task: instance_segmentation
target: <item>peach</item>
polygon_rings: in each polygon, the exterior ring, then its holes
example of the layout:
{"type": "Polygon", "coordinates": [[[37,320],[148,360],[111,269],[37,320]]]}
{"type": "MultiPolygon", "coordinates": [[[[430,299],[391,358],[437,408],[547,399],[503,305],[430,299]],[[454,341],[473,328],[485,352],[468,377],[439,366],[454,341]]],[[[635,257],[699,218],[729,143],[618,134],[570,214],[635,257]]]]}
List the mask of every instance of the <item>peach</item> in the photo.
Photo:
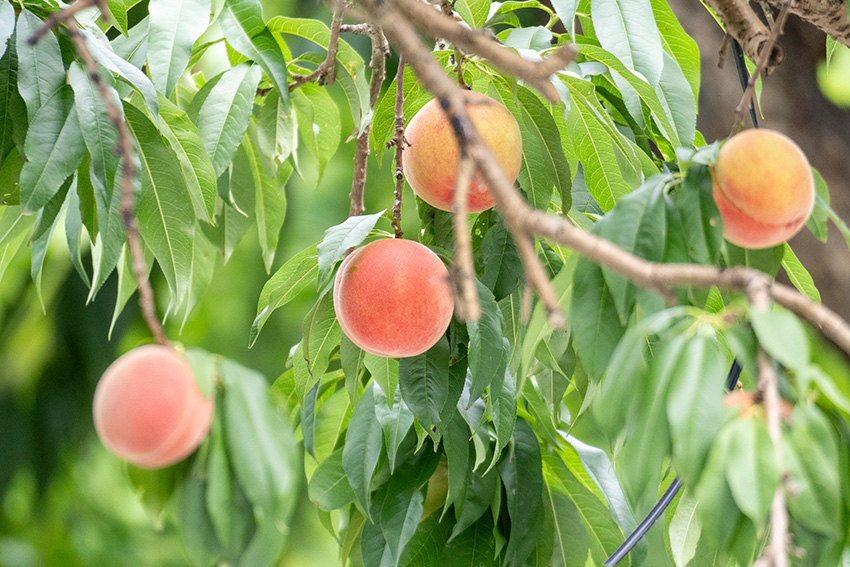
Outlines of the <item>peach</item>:
{"type": "MultiPolygon", "coordinates": [[[[405,137],[410,144],[404,151],[403,168],[406,179],[416,194],[433,207],[446,211],[451,211],[459,153],[459,148],[454,132],[436,98],[427,103],[410,121],[405,132],[405,137]]],[[[516,180],[521,165],[522,141],[518,124],[509,110],[502,104],[483,94],[467,90],[467,109],[474,124],[495,155],[511,182],[516,180]]],[[[468,209],[470,213],[480,212],[494,206],[494,201],[480,174],[476,172],[470,184],[468,199],[468,209]]]]}
{"type": "Polygon", "coordinates": [[[344,333],[359,347],[369,353],[390,358],[415,356],[424,352],[434,345],[446,331],[453,313],[453,299],[449,284],[448,270],[436,254],[418,242],[399,239],[381,239],[353,251],[341,264],[334,282],[333,300],[337,318],[344,333]]]}
{"type": "Polygon", "coordinates": [[[96,387],[93,404],[93,414],[96,431],[107,449],[119,457],[137,466],[152,469],[171,465],[185,458],[198,447],[209,430],[213,416],[214,401],[203,397],[193,377],[191,369],[185,359],[169,346],[147,345],[135,349],[120,357],[108,367],[96,387]]]}
{"type": "Polygon", "coordinates": [[[737,134],[724,144],[712,169],[713,195],[723,222],[723,234],[728,241],[744,248],[759,249],[775,246],[784,242],[796,234],[806,222],[813,208],[815,194],[814,181],[809,162],[799,147],[784,134],[766,129],[750,129],[737,134]]]}

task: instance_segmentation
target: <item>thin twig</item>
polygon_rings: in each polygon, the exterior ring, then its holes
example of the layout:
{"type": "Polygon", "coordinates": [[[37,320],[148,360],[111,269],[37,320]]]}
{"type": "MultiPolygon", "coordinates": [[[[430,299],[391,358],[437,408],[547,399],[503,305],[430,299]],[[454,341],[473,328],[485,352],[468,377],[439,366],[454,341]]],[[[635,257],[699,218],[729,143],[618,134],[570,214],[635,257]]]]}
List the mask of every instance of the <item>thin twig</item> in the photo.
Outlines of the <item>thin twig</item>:
{"type": "Polygon", "coordinates": [[[468,223],[468,211],[467,202],[470,185],[475,169],[475,165],[473,161],[465,152],[461,151],[454,188],[452,209],[455,240],[455,251],[452,269],[453,284],[452,288],[455,296],[455,315],[460,321],[477,320],[481,317],[481,308],[475,282],[472,245],[468,223]]]}
{"type": "Polygon", "coordinates": [[[34,45],[39,41],[50,31],[60,23],[67,22],[74,18],[79,12],[90,7],[98,6],[105,18],[109,12],[104,0],[77,0],[63,9],[52,13],[45,19],[43,23],[29,39],[30,45],[34,45]]]}
{"type": "Polygon", "coordinates": [[[319,85],[332,85],[335,80],[335,67],[339,44],[339,36],[342,24],[343,14],[346,8],[345,2],[338,2],[334,9],[330,31],[329,44],[327,50],[327,56],[318,67],[315,71],[306,75],[300,74],[292,74],[293,80],[289,83],[288,87],[290,91],[306,83],[312,82],[316,81],[319,85]]]}
{"type": "Polygon", "coordinates": [[[122,165],[120,183],[121,196],[120,207],[128,244],[132,259],[133,272],[138,283],[140,308],[143,316],[156,342],[167,346],[168,341],[156,313],[156,304],[153,291],[147,276],[147,270],[141,238],[135,216],[133,181],[135,170],[132,157],[132,146],[131,135],[120,108],[115,104],[100,76],[98,65],[87,45],[74,18],[80,10],[79,5],[85,8],[97,4],[100,8],[104,16],[108,16],[103,0],[79,0],[61,12],[66,15],[48,21],[28,40],[33,44],[46,33],[45,27],[49,21],[53,26],[61,22],[67,26],[69,35],[78,53],[84,61],[89,78],[96,87],[111,121],[118,132],[118,144],[115,151],[121,158],[122,165]]]}
{"type": "Polygon", "coordinates": [[[409,23],[385,2],[378,4],[377,0],[357,0],[374,22],[379,23],[395,48],[402,53],[424,87],[438,98],[447,115],[461,146],[465,146],[485,182],[508,229],[517,240],[535,235],[542,236],[570,248],[597,264],[621,275],[641,287],[661,292],[678,288],[694,287],[707,288],[715,286],[724,291],[745,292],[754,280],[763,279],[772,299],[820,329],[823,334],[850,356],[850,325],[828,307],[815,303],[792,288],[771,281],[767,275],[757,270],[740,267],[722,269],[712,266],[689,264],[671,264],[650,262],[625,251],[608,241],[580,230],[563,217],[545,213],[529,206],[506,177],[498,161],[481,137],[467,113],[464,94],[444,71],[415,33],[409,23]]]}
{"type": "Polygon", "coordinates": [[[735,112],[735,123],[733,127],[733,134],[740,130],[743,126],[744,120],[744,114],[750,106],[751,101],[755,103],[754,96],[756,83],[758,78],[765,73],[768,67],[771,51],[779,36],[783,31],[783,26],[788,15],[788,11],[793,0],[785,0],[759,56],[755,70],[750,77],[747,86],[735,112]]]}
{"type": "Polygon", "coordinates": [[[471,88],[465,81],[463,74],[463,63],[465,59],[465,55],[459,47],[455,46],[454,52],[455,66],[455,70],[457,78],[458,85],[462,88],[466,90],[470,90],[471,88]]]}
{"type": "Polygon", "coordinates": [[[392,212],[392,222],[395,238],[400,238],[404,235],[401,226],[401,211],[404,179],[403,166],[403,154],[406,141],[404,135],[405,131],[404,124],[404,103],[405,99],[404,92],[404,78],[405,60],[403,54],[399,56],[394,114],[394,136],[390,144],[395,147],[395,179],[394,202],[392,212]]]}
{"type": "MultiPolygon", "coordinates": [[[[759,346],[757,355],[758,373],[758,391],[764,402],[766,425],[773,445],[776,462],[780,471],[784,471],[782,447],[782,402],[779,391],[777,374],[772,360],[763,347],[759,346]]],[[[765,557],[773,567],[788,567],[789,519],[785,500],[784,485],[780,482],[775,491],[771,506],[770,517],[770,541],[765,557]]],[[[754,282],[747,291],[748,299],[755,309],[767,313],[770,309],[770,298],[769,285],[764,282],[754,282]]]]}
{"type": "MultiPolygon", "coordinates": [[[[480,32],[472,30],[443,15],[417,0],[397,0],[393,3],[407,19],[432,37],[444,38],[466,53],[479,55],[501,70],[526,82],[540,92],[552,103],[558,103],[560,99],[557,92],[549,79],[555,72],[562,69],[575,58],[576,50],[572,45],[565,45],[556,50],[541,62],[529,61],[480,32]]],[[[385,3],[384,10],[389,7],[385,3]]]]}
{"type": "MultiPolygon", "coordinates": [[[[364,196],[365,185],[367,176],[367,167],[369,152],[369,139],[371,127],[371,122],[365,126],[357,139],[354,160],[354,172],[350,194],[350,207],[349,216],[356,216],[361,214],[365,211],[364,196]]],[[[370,26],[369,34],[372,45],[372,54],[370,62],[371,73],[370,80],[370,107],[373,112],[378,100],[386,74],[386,60],[389,48],[385,37],[379,27],[370,26]]]]}

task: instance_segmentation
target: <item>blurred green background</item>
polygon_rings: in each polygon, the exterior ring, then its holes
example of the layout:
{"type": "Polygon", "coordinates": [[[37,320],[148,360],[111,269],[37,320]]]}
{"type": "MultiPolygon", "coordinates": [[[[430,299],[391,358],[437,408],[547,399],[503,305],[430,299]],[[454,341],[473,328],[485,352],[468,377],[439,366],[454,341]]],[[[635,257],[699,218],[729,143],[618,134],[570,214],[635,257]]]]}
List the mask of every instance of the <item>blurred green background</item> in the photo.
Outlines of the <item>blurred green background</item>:
{"type": "MultiPolygon", "coordinates": [[[[95,435],[90,404],[97,381],[108,365],[122,353],[151,340],[133,297],[117,321],[111,342],[108,337],[118,282],[114,273],[93,302],[86,305],[88,290],[71,266],[63,230],[56,230],[42,276],[42,305],[30,276],[29,247],[23,246],[0,281],[0,567],[184,566],[189,564],[173,527],[148,513],[133,490],[125,465],[105,450],[95,435]]],[[[227,264],[217,266],[213,282],[181,332],[177,318],[165,322],[168,338],[226,356],[262,372],[271,383],[283,370],[290,349],[301,337],[301,320],[316,298],[311,290],[273,314],[253,348],[248,349],[248,332],[255,316],[259,294],[269,276],[264,269],[256,234],[250,230],[227,264]]],[[[343,221],[348,215],[354,144],[342,144],[319,182],[308,152],[300,152],[304,178],[294,173],[286,187],[288,206],[273,271],[292,255],[319,241],[325,229],[343,221]]],[[[337,564],[337,543],[320,524],[315,506],[307,498],[303,480],[288,545],[280,565],[291,567],[337,564]]],[[[394,186],[392,152],[386,152],[381,167],[371,157],[366,196],[368,213],[392,207],[394,186]]],[[[266,0],[265,16],[286,15],[330,21],[330,10],[324,3],[290,0],[266,0]]],[[[413,197],[408,188],[404,198],[405,231],[415,232],[419,226],[413,197]]],[[[152,278],[162,313],[168,297],[164,279],[155,267],[152,278]]],[[[368,60],[370,50],[367,37],[345,37],[368,60]]],[[[329,89],[343,110],[348,106],[338,85],[329,89]]],[[[290,46],[295,52],[318,47],[304,42],[290,46]]],[[[343,139],[354,129],[349,116],[343,126],[343,139]]],[[[394,77],[395,61],[390,61],[387,74],[394,77]]],[[[89,265],[88,249],[84,250],[84,264],[89,265]]],[[[377,228],[391,229],[384,221],[377,228]]],[[[133,9],[146,10],[144,3],[133,9]]]]}

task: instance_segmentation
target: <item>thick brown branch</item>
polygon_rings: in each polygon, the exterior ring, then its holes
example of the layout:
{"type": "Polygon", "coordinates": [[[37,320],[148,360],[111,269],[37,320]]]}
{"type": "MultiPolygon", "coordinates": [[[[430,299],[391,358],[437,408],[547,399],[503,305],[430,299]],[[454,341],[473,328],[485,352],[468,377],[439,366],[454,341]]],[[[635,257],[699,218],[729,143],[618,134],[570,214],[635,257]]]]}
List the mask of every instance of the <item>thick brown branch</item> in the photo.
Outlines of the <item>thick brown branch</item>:
{"type": "MultiPolygon", "coordinates": [[[[824,0],[797,0],[790,8],[790,12],[820,29],[832,37],[838,42],[850,47],[850,21],[848,17],[846,1],[824,0]]],[[[766,0],[767,4],[780,10],[784,0],[766,0]]]]}
{"type": "Polygon", "coordinates": [[[461,321],[478,320],[482,314],[475,282],[472,245],[468,223],[468,211],[467,202],[470,183],[475,170],[475,165],[472,159],[466,154],[462,154],[458,166],[453,197],[452,211],[455,240],[455,251],[452,269],[453,283],[452,287],[455,298],[455,316],[461,321]]]}
{"type": "Polygon", "coordinates": [[[104,16],[108,15],[105,4],[102,0],[79,0],[62,11],[54,14],[55,18],[48,20],[29,41],[35,43],[53,26],[61,22],[67,26],[69,35],[79,55],[84,61],[89,78],[96,87],[111,121],[118,132],[118,144],[116,151],[121,157],[120,197],[120,207],[128,244],[132,259],[132,266],[138,285],[141,312],[157,343],[164,345],[169,344],[156,313],[156,305],[153,290],[148,279],[142,242],[135,216],[133,181],[135,170],[133,163],[131,134],[120,109],[110,95],[99,74],[99,69],[73,16],[82,9],[98,4],[104,16]]]}
{"type": "Polygon", "coordinates": [[[402,196],[404,180],[403,165],[403,155],[405,142],[404,113],[404,77],[405,61],[404,56],[400,54],[398,63],[397,78],[397,85],[394,112],[394,136],[390,144],[395,147],[395,179],[394,202],[392,212],[392,224],[396,238],[401,238],[403,234],[401,227],[401,216],[402,196]]]}
{"type": "Polygon", "coordinates": [[[705,0],[706,4],[714,10],[722,22],[727,33],[732,37],[738,40],[748,58],[756,62],[763,51],[767,50],[769,54],[764,73],[769,74],[781,61],[783,57],[783,50],[777,45],[768,46],[769,31],[753,11],[746,0],[705,0]]]}
{"type": "Polygon", "coordinates": [[[288,86],[290,91],[306,83],[315,81],[320,85],[330,85],[334,83],[335,79],[335,67],[339,44],[339,35],[341,30],[343,14],[346,6],[344,2],[339,2],[334,9],[331,26],[327,56],[315,71],[306,75],[298,74],[292,74],[293,79],[288,86]]]}
{"type": "MultiPolygon", "coordinates": [[[[364,192],[367,175],[367,164],[369,153],[369,139],[371,124],[367,124],[357,138],[354,162],[354,173],[350,195],[350,216],[356,216],[361,214],[365,211],[364,192]]],[[[370,80],[370,107],[373,111],[379,97],[386,73],[386,61],[388,49],[386,38],[380,28],[371,25],[369,34],[372,45],[372,53],[370,64],[372,70],[370,80]]]]}
{"type": "Polygon", "coordinates": [[[788,14],[788,10],[792,2],[791,0],[786,0],[773,24],[770,33],[757,61],[756,68],[749,78],[748,83],[741,100],[736,108],[736,115],[735,124],[733,128],[733,135],[743,127],[745,110],[749,108],[755,94],[755,89],[758,77],[762,74],[767,74],[769,62],[769,55],[778,38],[783,32],[783,28],[788,14]]]}
{"type": "Polygon", "coordinates": [[[538,62],[529,61],[480,32],[468,29],[417,0],[396,0],[394,4],[403,15],[430,36],[436,38],[444,38],[468,54],[475,54],[487,60],[502,71],[521,79],[543,94],[553,103],[558,103],[560,99],[549,79],[555,72],[562,69],[575,58],[576,52],[572,45],[562,46],[542,61],[538,62]]]}

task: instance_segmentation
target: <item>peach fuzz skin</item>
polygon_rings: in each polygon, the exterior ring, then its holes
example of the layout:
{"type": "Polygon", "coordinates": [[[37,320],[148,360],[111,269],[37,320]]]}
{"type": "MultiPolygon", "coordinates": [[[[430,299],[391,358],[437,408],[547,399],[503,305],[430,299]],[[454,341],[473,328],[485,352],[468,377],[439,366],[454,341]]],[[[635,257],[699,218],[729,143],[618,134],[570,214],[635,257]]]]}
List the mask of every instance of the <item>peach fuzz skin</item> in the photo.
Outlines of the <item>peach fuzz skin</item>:
{"type": "Polygon", "coordinates": [[[344,333],[358,346],[366,352],[387,358],[408,357],[423,353],[436,343],[446,331],[453,313],[453,300],[448,280],[448,270],[436,254],[419,242],[397,239],[382,239],[370,243],[354,251],[342,262],[335,280],[333,298],[337,318],[344,333]]]}
{"type": "MultiPolygon", "coordinates": [[[[410,144],[404,151],[403,169],[406,179],[416,194],[433,207],[446,211],[451,211],[459,153],[459,148],[452,128],[441,108],[438,100],[434,99],[427,103],[410,121],[405,131],[405,137],[410,144]]],[[[467,90],[467,109],[474,124],[502,166],[506,175],[512,183],[516,180],[521,165],[522,141],[518,124],[508,109],[497,101],[483,94],[467,90]]],[[[474,213],[494,207],[494,201],[480,175],[475,173],[470,184],[468,199],[468,212],[474,213]]]]}
{"type": "Polygon", "coordinates": [[[183,460],[198,447],[209,430],[214,410],[214,401],[203,397],[184,358],[171,348],[159,345],[147,345],[135,349],[120,357],[108,368],[97,385],[93,405],[94,423],[99,436],[106,447],[117,456],[137,466],[150,469],[166,467],[183,460]]]}
{"type": "Polygon", "coordinates": [[[764,129],[750,129],[733,136],[721,149],[712,171],[714,198],[722,219],[724,237],[730,242],[744,248],[761,249],[778,245],[793,237],[806,222],[813,208],[815,192],[813,178],[808,160],[798,146],[784,134],[764,129]]]}

